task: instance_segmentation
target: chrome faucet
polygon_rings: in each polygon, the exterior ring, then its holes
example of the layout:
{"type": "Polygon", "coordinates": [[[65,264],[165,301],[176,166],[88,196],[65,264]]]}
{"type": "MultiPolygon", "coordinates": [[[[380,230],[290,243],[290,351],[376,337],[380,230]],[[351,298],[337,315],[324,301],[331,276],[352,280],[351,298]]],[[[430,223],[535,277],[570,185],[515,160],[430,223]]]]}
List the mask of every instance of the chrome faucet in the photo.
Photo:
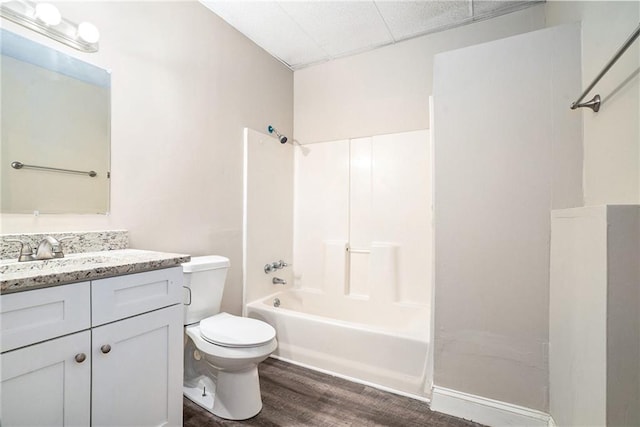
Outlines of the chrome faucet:
{"type": "Polygon", "coordinates": [[[264,268],[264,272],[267,274],[272,272],[278,269],[281,269],[285,267],[289,266],[289,264],[282,260],[280,260],[265,265],[264,268]]]}
{"type": "Polygon", "coordinates": [[[40,241],[36,249],[34,250],[29,242],[17,239],[7,239],[6,242],[14,242],[22,244],[21,245],[20,253],[17,261],[21,262],[37,260],[44,260],[56,258],[63,258],[64,254],[62,250],[62,246],[61,242],[73,238],[71,237],[65,237],[60,239],[56,239],[51,236],[47,236],[40,241]]]}
{"type": "Polygon", "coordinates": [[[55,258],[60,258],[64,257],[61,247],[60,242],[54,238],[50,236],[46,236],[39,244],[36,251],[35,255],[35,259],[40,260],[50,259],[55,258]]]}
{"type": "Polygon", "coordinates": [[[287,284],[286,280],[277,277],[273,277],[272,282],[274,284],[280,284],[285,285],[287,284]]]}

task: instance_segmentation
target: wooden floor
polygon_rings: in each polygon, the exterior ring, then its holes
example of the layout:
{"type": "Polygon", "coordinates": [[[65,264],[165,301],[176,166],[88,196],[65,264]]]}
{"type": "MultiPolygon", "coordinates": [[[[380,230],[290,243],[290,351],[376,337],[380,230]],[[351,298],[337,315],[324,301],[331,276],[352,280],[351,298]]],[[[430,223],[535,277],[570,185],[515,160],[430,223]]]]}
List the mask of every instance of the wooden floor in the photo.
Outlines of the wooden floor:
{"type": "Polygon", "coordinates": [[[240,426],[355,426],[441,427],[445,426],[456,427],[481,426],[478,424],[431,411],[426,403],[382,391],[270,358],[261,364],[259,368],[263,407],[262,411],[255,417],[241,422],[224,420],[211,414],[185,398],[184,403],[184,427],[240,426]]]}

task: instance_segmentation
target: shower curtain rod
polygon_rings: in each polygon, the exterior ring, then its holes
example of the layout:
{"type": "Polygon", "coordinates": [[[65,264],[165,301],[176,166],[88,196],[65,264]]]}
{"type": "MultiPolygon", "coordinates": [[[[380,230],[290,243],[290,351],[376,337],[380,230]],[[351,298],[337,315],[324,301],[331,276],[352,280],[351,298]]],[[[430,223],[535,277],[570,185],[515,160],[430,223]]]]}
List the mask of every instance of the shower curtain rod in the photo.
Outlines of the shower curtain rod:
{"type": "Polygon", "coordinates": [[[593,88],[599,81],[609,70],[613,65],[624,53],[637,38],[640,34],[640,23],[638,26],[605,66],[593,81],[576,101],[572,103],[570,108],[574,110],[578,108],[585,107],[591,108],[594,112],[598,112],[600,108],[601,99],[598,93],[589,101],[583,103],[579,103],[593,88]]]}

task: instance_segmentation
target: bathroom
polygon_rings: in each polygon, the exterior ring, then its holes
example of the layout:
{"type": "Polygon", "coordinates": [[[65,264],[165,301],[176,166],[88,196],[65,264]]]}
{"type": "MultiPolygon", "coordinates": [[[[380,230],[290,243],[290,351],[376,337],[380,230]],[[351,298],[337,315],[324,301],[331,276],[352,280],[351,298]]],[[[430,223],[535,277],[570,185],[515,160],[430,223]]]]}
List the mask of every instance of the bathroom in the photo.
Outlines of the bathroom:
{"type": "MultiPolygon", "coordinates": [[[[439,89],[433,86],[435,55],[562,24],[580,23],[582,61],[575,98],[588,85],[639,22],[639,2],[578,2],[548,1],[501,16],[292,71],[197,2],[54,2],[66,18],[94,23],[100,30],[100,51],[86,55],[3,19],[2,27],[111,72],[111,162],[109,214],[0,214],[2,234],[127,229],[131,248],[196,255],[221,254],[231,259],[221,310],[241,316],[246,304],[295,284],[294,222],[294,150],[303,151],[299,146],[272,141],[274,150],[291,150],[288,168],[270,168],[267,172],[273,181],[262,181],[263,201],[267,206],[287,198],[290,228],[272,230],[277,241],[265,240],[252,250],[275,251],[256,265],[245,265],[245,128],[266,135],[269,124],[301,145],[354,139],[418,131],[438,132],[430,121],[429,97],[439,89]],[[280,288],[268,282],[275,274],[264,274],[264,264],[282,259],[292,265],[277,272],[290,283],[280,288]],[[254,288],[254,279],[266,284],[264,290],[254,288]]],[[[429,345],[435,356],[432,378],[436,386],[548,414],[550,410],[547,352],[549,320],[549,283],[533,289],[520,284],[509,290],[484,278],[472,282],[443,286],[434,280],[435,299],[429,314],[439,326],[429,345]]],[[[582,201],[577,206],[640,204],[640,107],[638,83],[638,46],[637,41],[598,85],[594,91],[608,98],[597,114],[585,109],[565,113],[581,116],[582,152],[582,201]]],[[[438,260],[438,225],[436,221],[435,261],[474,268],[472,253],[454,257],[438,260]]],[[[469,96],[468,104],[489,117],[482,100],[469,96]]],[[[506,253],[487,254],[493,268],[515,260],[493,259],[506,253]]],[[[473,189],[473,176],[464,183],[470,193],[473,189]]],[[[485,221],[486,233],[498,224],[485,221]]],[[[470,223],[445,224],[451,229],[470,223]]],[[[467,158],[462,165],[469,167],[474,158],[467,158]]]]}

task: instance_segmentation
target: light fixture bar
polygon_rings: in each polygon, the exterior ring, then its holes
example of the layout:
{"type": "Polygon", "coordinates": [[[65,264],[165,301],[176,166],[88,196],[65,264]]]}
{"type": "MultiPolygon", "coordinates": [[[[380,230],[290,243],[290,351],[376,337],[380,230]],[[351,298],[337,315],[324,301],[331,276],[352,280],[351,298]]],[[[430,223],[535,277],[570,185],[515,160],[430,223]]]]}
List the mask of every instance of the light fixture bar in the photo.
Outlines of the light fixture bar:
{"type": "MultiPolygon", "coordinates": [[[[84,22],[79,25],[62,17],[58,19],[54,19],[48,24],[47,17],[39,16],[36,10],[36,3],[25,0],[12,0],[0,2],[0,16],[11,21],[44,35],[50,38],[84,52],[97,52],[99,47],[98,42],[99,34],[97,28],[92,24],[84,22]]],[[[54,18],[57,10],[54,6],[46,3],[38,3],[41,9],[46,4],[48,12],[53,11],[54,18]]]]}

